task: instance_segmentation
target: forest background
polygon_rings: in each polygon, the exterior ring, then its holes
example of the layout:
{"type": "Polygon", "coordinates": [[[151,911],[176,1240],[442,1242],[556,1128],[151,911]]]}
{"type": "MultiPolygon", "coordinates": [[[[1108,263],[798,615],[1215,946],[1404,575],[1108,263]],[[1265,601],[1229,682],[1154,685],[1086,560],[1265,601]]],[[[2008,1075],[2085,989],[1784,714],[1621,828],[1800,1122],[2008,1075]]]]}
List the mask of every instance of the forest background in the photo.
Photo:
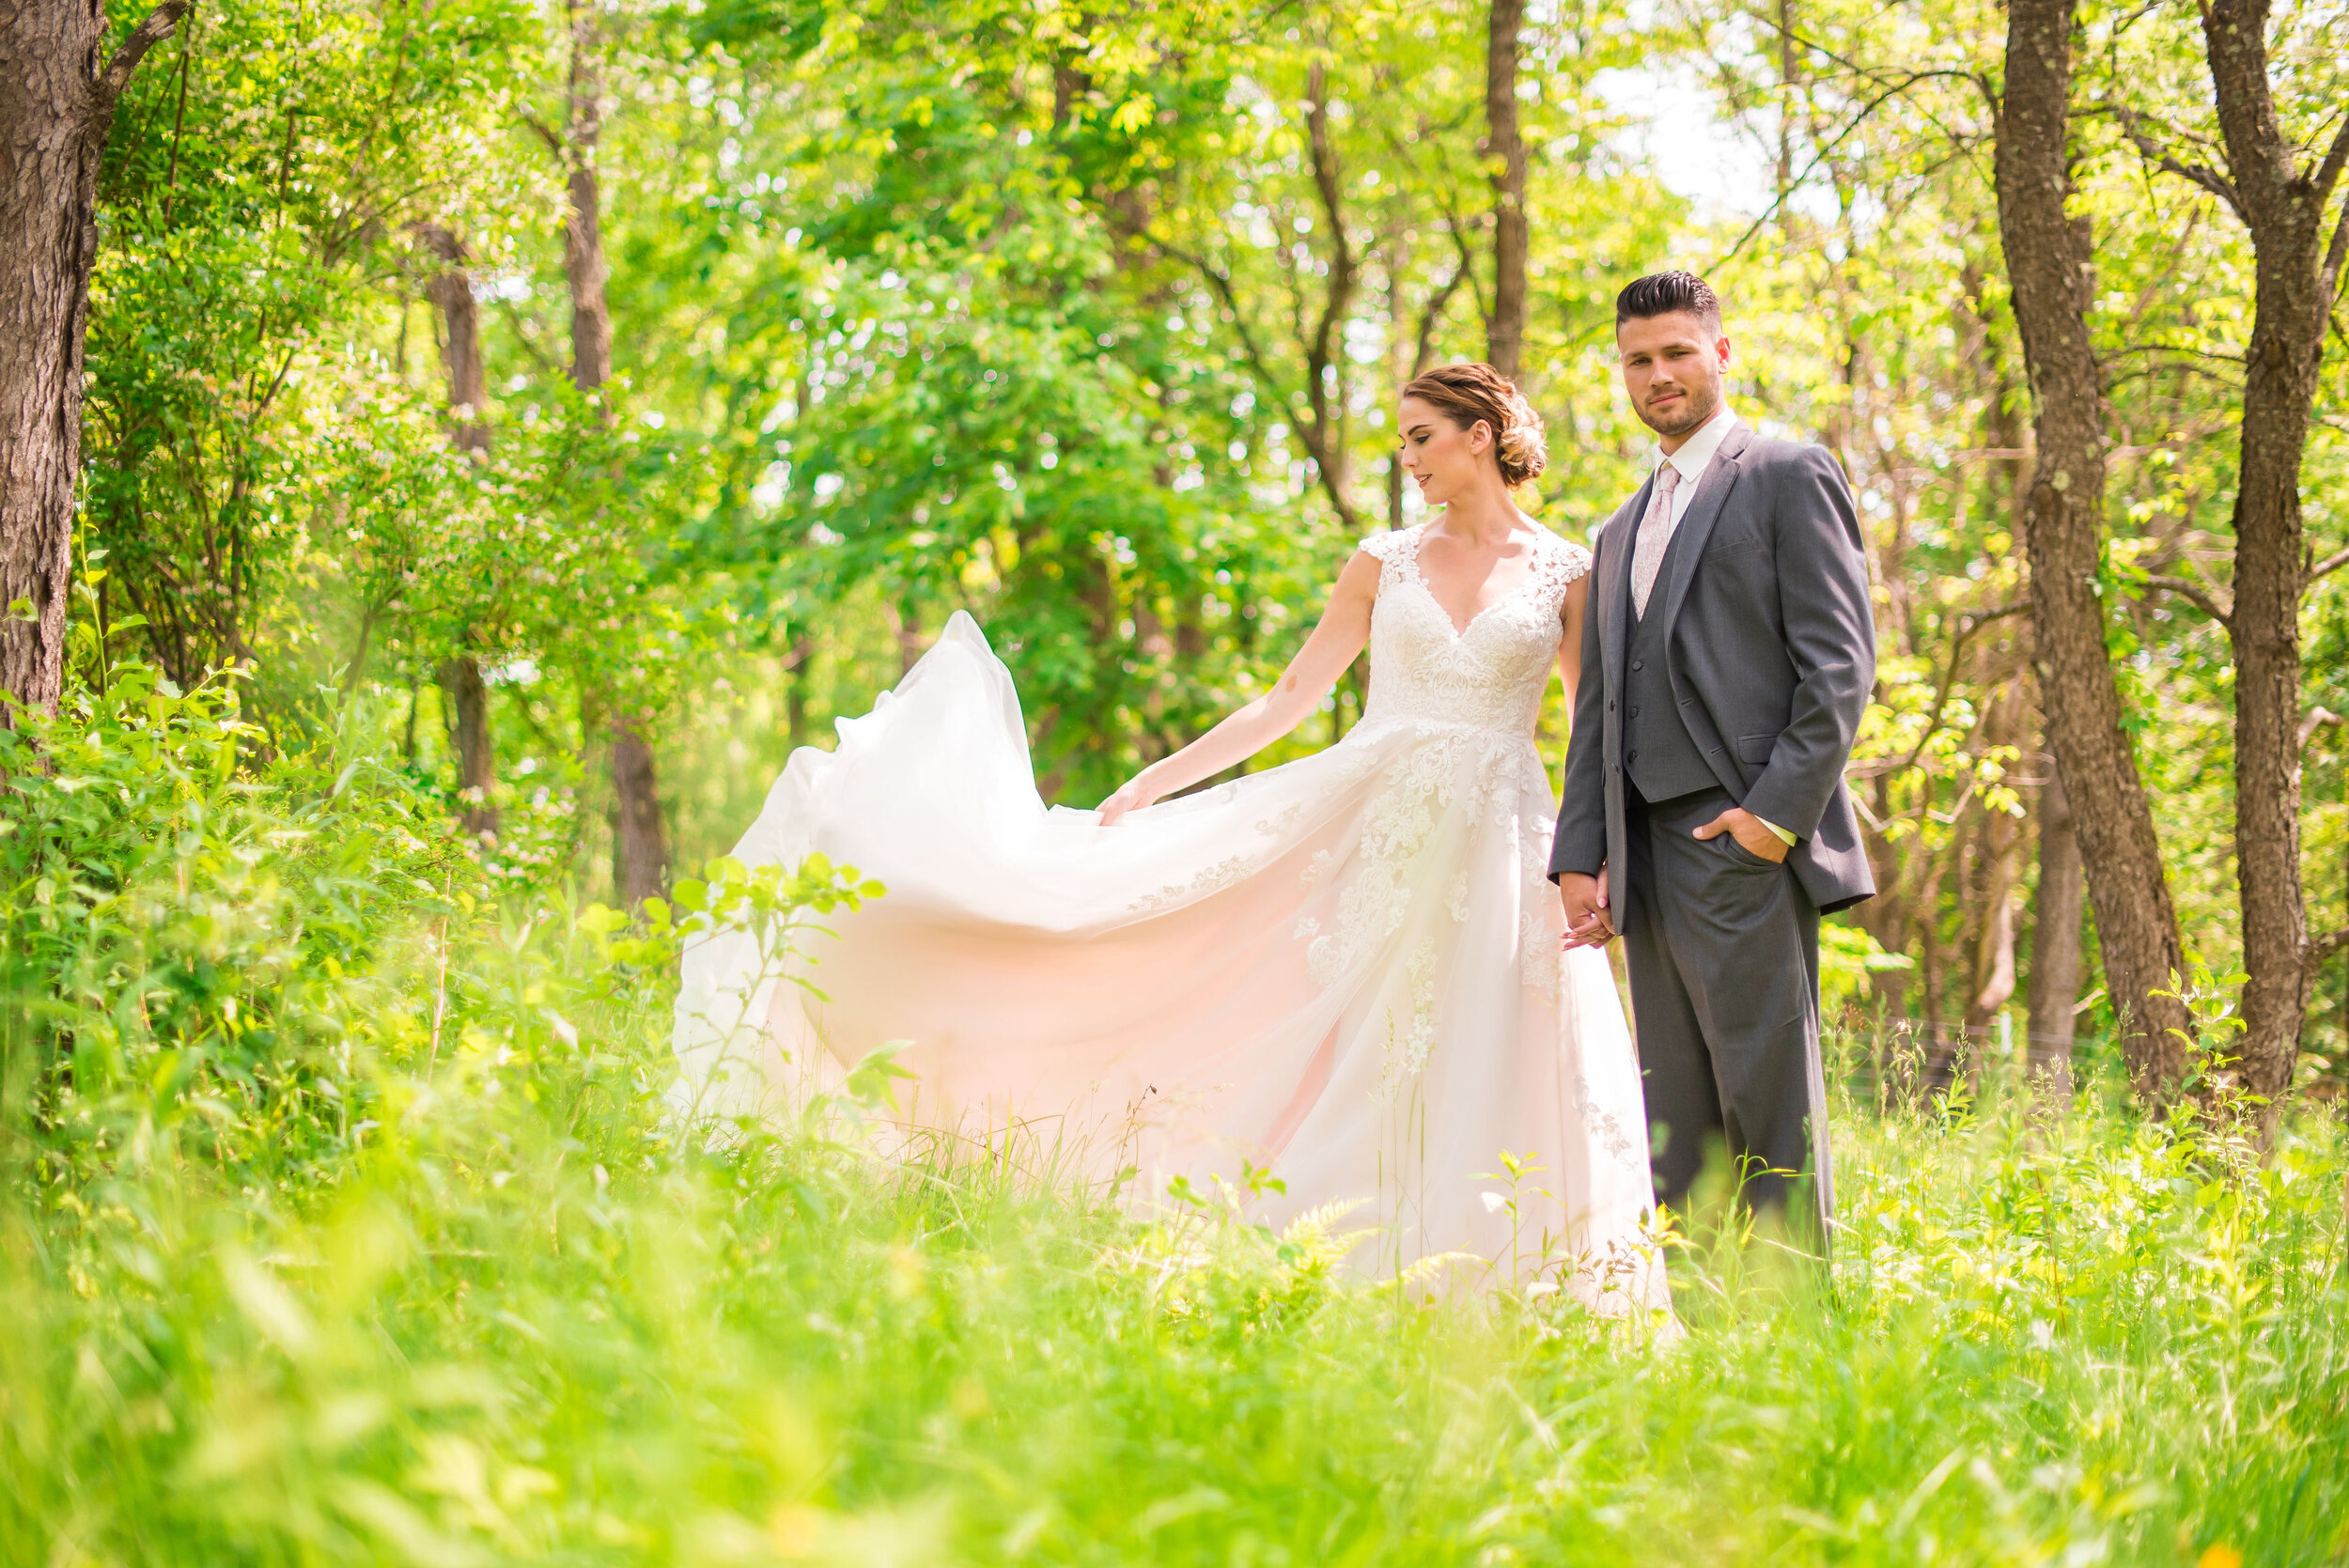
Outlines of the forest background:
{"type": "MultiPolygon", "coordinates": [[[[2024,539],[2035,431],[1993,175],[2001,16],[1979,7],[1253,8],[777,6],[729,2],[669,9],[227,5],[199,8],[129,83],[107,147],[89,323],[79,678],[102,687],[101,646],[139,652],[182,690],[236,668],[248,707],[272,730],[315,728],[334,696],[387,709],[412,773],[449,798],[504,872],[555,868],[636,901],[731,843],[787,752],[871,704],[958,607],[976,613],[1020,683],[1046,798],[1086,804],[1261,689],[1293,649],[1354,540],[1420,516],[1391,458],[1392,389],[1423,365],[1487,355],[1519,377],[1550,424],[1553,461],[1528,507],[1581,539],[1631,490],[1645,441],[1610,374],[1612,292],[1638,272],[1679,264],[1710,275],[1731,304],[1736,406],[1763,430],[1827,444],[1860,496],[1877,587],[1882,674],[1853,771],[1884,891],[1854,921],[1881,950],[1860,1005],[1939,1043],[2003,1028],[2050,1060],[2117,1032],[2114,1000],[2175,986],[2167,972],[2111,987],[2047,728],[2024,539]],[[1487,59],[1505,23],[1514,88],[1495,99],[1487,59]]],[[[2102,640],[2175,911],[2156,911],[2213,976],[2242,971],[2231,598],[2256,247],[2234,205],[2195,15],[2160,7],[2081,15],[2065,145],[2109,473],[2092,539],[2102,640]]],[[[2308,768],[2292,853],[2304,935],[2349,924],[2349,732],[2343,726],[2339,318],[2302,462],[2295,731],[2308,768]]],[[[2274,19],[2273,113],[2321,152],[2342,96],[2338,17],[2313,6],[2274,19]]],[[[2349,1055],[2349,962],[2300,939],[2308,1017],[2270,1020],[2271,1094],[2349,1055]]],[[[1328,744],[1360,713],[1360,668],[1288,750],[1328,744]]],[[[2078,811],[2126,819],[2130,802],[2089,797],[2078,811]]]]}
{"type": "MultiPolygon", "coordinates": [[[[2341,1078],[2349,1059],[2349,555],[2343,405],[2349,21],[2327,4],[1244,4],[1149,5],[169,0],[144,21],[42,0],[0,15],[0,1556],[12,1560],[1339,1561],[2341,1561],[2349,1505],[2341,1078]],[[976,614],[1018,680],[1047,798],[1087,805],[1271,680],[1357,540],[1420,516],[1392,462],[1393,391],[1420,366],[1482,356],[1517,376],[1548,422],[1552,465],[1524,505],[1581,539],[1634,489],[1647,442],[1614,381],[1611,300],[1629,276],[1673,264],[1708,274],[1727,302],[1740,413],[1837,454],[1860,502],[1878,607],[1879,680],[1851,771],[1883,891],[1828,934],[1842,1238],[1825,1302],[1730,1248],[1678,1279],[1688,1351],[1651,1357],[1511,1260],[1463,1313],[1346,1281],[1330,1224],[1271,1237],[1230,1191],[1145,1226],[1017,1151],[954,1148],[879,1168],[813,1123],[708,1144],[664,1110],[672,965],[687,932],[866,895],[822,865],[763,882],[720,862],[786,758],[898,680],[957,609],[976,614]]],[[[1335,740],[1361,712],[1362,667],[1258,767],[1335,740]]]]}

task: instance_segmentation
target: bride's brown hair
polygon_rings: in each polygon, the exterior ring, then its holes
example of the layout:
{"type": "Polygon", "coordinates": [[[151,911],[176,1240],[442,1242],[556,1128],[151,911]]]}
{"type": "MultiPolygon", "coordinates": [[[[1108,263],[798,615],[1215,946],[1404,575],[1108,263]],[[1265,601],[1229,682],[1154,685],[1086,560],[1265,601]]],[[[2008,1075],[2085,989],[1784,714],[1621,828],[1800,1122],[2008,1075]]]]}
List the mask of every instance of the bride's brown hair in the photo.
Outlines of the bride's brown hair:
{"type": "Polygon", "coordinates": [[[1495,433],[1497,459],[1504,481],[1513,488],[1528,483],[1544,472],[1548,459],[1542,419],[1512,382],[1485,362],[1468,362],[1442,366],[1413,379],[1400,394],[1431,404],[1464,431],[1481,420],[1495,433]]]}

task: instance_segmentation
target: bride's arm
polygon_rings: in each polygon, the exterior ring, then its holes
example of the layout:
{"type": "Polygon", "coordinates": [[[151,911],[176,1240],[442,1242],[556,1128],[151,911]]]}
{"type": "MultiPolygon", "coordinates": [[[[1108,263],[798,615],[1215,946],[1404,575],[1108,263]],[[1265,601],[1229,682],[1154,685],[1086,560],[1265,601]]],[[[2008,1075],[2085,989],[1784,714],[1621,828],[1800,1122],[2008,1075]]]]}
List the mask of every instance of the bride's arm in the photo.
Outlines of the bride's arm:
{"type": "Polygon", "coordinates": [[[1558,669],[1562,676],[1570,723],[1579,680],[1583,638],[1583,621],[1589,591],[1590,574],[1586,572],[1568,586],[1561,605],[1562,637],[1558,658],[1558,669]]]}
{"type": "MultiPolygon", "coordinates": [[[[1562,637],[1557,664],[1563,683],[1570,737],[1574,718],[1579,709],[1578,698],[1584,647],[1585,618],[1593,573],[1587,571],[1569,585],[1561,606],[1562,637]]],[[[1577,937],[1574,933],[1576,907],[1569,903],[1566,908],[1568,933],[1563,941],[1566,948],[1604,945],[1614,934],[1607,916],[1577,937]]],[[[1595,874],[1595,892],[1590,908],[1603,913],[1609,906],[1609,867],[1601,862],[1595,874]]],[[[1563,897],[1565,887],[1563,878],[1553,873],[1563,897]]]]}
{"type": "Polygon", "coordinates": [[[1101,825],[1111,825],[1128,813],[1223,771],[1294,730],[1314,710],[1367,643],[1380,569],[1378,560],[1358,550],[1340,575],[1319,623],[1270,691],[1237,709],[1191,744],[1148,767],[1104,801],[1098,812],[1101,825]]]}

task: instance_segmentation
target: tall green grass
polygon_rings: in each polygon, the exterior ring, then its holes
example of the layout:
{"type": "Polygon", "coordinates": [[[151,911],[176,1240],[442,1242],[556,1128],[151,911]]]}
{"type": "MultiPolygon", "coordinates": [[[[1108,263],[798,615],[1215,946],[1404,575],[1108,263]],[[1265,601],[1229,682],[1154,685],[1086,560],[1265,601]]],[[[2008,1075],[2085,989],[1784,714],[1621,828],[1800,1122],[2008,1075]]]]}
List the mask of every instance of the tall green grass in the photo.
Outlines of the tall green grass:
{"type": "Polygon", "coordinates": [[[1835,1124],[1845,1228],[1827,1293],[1754,1244],[1684,1259],[1681,1340],[1654,1346],[1531,1292],[1434,1301],[1331,1269],[1326,1246],[1263,1234],[1238,1203],[1144,1225],[1032,1164],[944,1141],[908,1160],[872,1159],[839,1117],[708,1143],[665,1119],[667,1000],[654,947],[616,946],[552,888],[497,891],[436,847],[428,802],[353,756],[281,759],[257,788],[218,756],[227,712],[142,703],[83,717],[84,750],[45,776],[16,763],[0,862],[10,880],[0,1327],[0,1563],[2189,1563],[2324,1564],[2349,1561],[2349,1278],[2342,1262],[2349,1141],[2336,1119],[2302,1110],[2263,1158],[2208,1131],[2147,1124],[2105,1092],[2060,1116],[1995,1080],[1981,1101],[1886,1113],[1844,1100],[1835,1124]]]}

